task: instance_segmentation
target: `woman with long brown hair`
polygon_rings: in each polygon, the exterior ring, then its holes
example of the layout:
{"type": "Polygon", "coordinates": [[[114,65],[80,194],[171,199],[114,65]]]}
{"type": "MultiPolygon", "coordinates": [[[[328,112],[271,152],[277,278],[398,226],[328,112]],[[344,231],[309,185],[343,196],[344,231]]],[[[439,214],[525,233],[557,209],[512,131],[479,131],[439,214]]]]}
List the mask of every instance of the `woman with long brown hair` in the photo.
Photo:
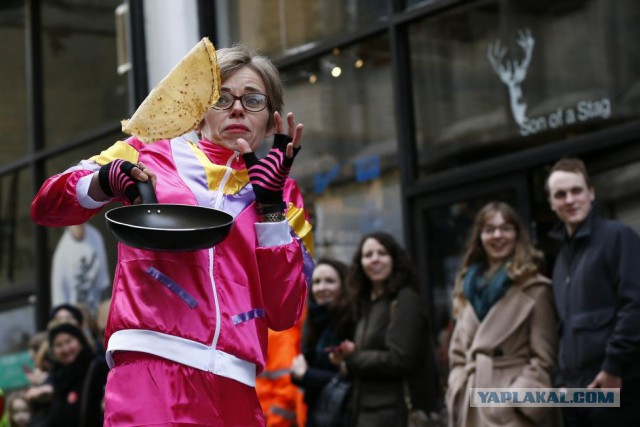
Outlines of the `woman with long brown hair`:
{"type": "Polygon", "coordinates": [[[343,373],[349,376],[353,385],[350,406],[350,425],[358,427],[405,427],[409,416],[426,418],[433,405],[431,398],[436,396],[429,393],[429,385],[435,382],[435,376],[429,377],[428,369],[434,356],[426,310],[419,293],[416,270],[405,249],[388,233],[377,231],[363,236],[356,252],[346,281],[357,322],[353,340],[346,340],[330,354],[331,361],[340,366],[343,373]]]}
{"type": "Polygon", "coordinates": [[[484,206],[477,214],[455,283],[453,310],[456,323],[449,349],[450,370],[446,400],[450,416],[449,426],[535,426],[549,418],[549,408],[533,407],[469,407],[470,388],[518,388],[551,387],[557,340],[555,329],[555,318],[550,281],[539,273],[542,257],[542,253],[534,248],[525,225],[517,213],[506,203],[493,201],[484,206]]]}

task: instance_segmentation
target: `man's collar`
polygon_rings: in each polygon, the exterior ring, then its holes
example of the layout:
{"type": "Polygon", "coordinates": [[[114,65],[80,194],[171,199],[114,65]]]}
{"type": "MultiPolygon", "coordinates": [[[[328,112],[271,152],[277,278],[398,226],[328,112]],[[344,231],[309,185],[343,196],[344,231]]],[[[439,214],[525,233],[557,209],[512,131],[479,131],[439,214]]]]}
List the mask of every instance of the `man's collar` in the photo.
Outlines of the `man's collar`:
{"type": "Polygon", "coordinates": [[[597,215],[595,204],[592,204],[591,209],[587,217],[577,228],[571,237],[567,232],[566,225],[562,222],[557,223],[548,234],[551,237],[558,240],[566,241],[572,239],[578,239],[586,237],[590,235],[592,230],[593,224],[597,215]]]}

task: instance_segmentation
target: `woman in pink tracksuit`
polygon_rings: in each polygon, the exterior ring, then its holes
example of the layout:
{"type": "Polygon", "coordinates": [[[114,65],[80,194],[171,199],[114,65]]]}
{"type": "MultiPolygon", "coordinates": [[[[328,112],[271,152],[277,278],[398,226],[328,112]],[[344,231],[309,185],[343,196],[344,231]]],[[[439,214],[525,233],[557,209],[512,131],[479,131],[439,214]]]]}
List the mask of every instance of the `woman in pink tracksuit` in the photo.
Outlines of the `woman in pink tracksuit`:
{"type": "Polygon", "coordinates": [[[105,394],[105,426],[257,426],[265,424],[254,389],[255,378],[264,368],[268,328],[281,331],[296,323],[302,312],[307,289],[306,281],[312,270],[312,231],[299,189],[287,173],[300,146],[302,124],[296,124],[290,112],[286,118],[288,132],[280,115],[283,106],[282,89],[277,70],[270,61],[239,46],[216,51],[222,78],[221,97],[195,130],[177,138],[145,144],[134,137],[116,143],[103,152],[47,180],[32,202],[31,215],[36,223],[47,226],[64,226],[86,222],[110,201],[140,202],[134,180],[154,182],[158,202],[212,207],[228,212],[236,219],[227,238],[213,248],[182,252],[159,252],[137,249],[119,243],[112,301],[105,336],[110,371],[105,394]],[[274,146],[263,160],[252,154],[265,138],[274,135],[274,146]]]}

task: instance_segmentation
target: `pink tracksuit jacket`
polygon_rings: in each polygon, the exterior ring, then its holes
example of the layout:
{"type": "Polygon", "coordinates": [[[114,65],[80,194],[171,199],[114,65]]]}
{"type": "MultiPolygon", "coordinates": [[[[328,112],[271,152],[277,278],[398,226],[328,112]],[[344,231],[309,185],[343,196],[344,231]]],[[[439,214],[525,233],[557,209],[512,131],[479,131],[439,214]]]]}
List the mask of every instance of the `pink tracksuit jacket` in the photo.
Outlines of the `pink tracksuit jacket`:
{"type": "Polygon", "coordinates": [[[294,325],[302,314],[309,279],[313,268],[312,256],[313,236],[299,189],[293,179],[287,179],[283,197],[288,206],[285,221],[278,223],[258,223],[254,207],[254,195],[242,157],[237,153],[206,141],[200,141],[193,132],[177,138],[145,144],[133,137],[116,143],[100,154],[48,179],[37,194],[31,206],[31,216],[36,223],[46,226],[64,226],[85,222],[100,211],[105,203],[92,200],[87,194],[92,175],[103,165],[115,159],[142,162],[158,176],[156,191],[159,203],[185,204],[212,207],[231,213],[235,220],[228,237],[214,248],[184,252],[157,252],[132,248],[119,243],[111,306],[105,336],[108,359],[113,366],[112,353],[118,351],[133,351],[147,353],[253,386],[256,376],[264,369],[268,328],[281,331],[294,325]]]}

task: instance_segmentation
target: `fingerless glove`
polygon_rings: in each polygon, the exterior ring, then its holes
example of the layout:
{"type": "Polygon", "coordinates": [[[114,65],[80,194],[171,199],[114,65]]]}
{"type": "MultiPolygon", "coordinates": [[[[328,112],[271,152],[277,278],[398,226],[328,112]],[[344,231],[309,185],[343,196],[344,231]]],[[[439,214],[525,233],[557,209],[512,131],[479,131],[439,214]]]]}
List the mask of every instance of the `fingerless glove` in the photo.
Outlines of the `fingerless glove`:
{"type": "Polygon", "coordinates": [[[256,201],[261,204],[282,204],[283,200],[283,190],[285,181],[289,174],[291,166],[295,157],[299,151],[300,147],[294,149],[293,158],[287,158],[286,153],[287,144],[293,140],[287,135],[277,133],[274,137],[274,142],[272,147],[263,159],[258,159],[253,152],[243,154],[243,158],[247,166],[250,182],[254,190],[256,201]]]}
{"type": "Polygon", "coordinates": [[[100,169],[98,175],[98,181],[103,192],[110,197],[114,197],[127,200],[132,203],[139,196],[139,192],[135,184],[135,180],[131,176],[131,171],[136,165],[128,161],[118,159],[103,165],[100,169]]]}

